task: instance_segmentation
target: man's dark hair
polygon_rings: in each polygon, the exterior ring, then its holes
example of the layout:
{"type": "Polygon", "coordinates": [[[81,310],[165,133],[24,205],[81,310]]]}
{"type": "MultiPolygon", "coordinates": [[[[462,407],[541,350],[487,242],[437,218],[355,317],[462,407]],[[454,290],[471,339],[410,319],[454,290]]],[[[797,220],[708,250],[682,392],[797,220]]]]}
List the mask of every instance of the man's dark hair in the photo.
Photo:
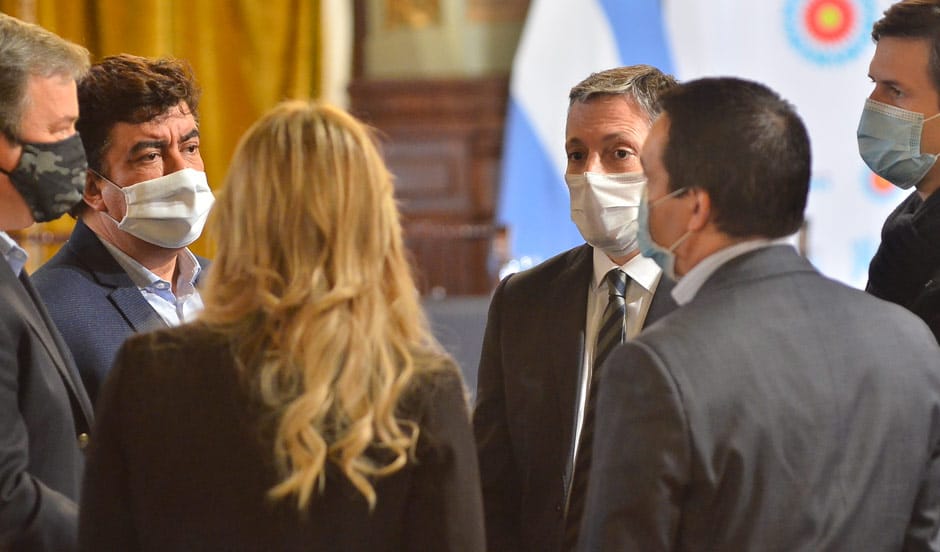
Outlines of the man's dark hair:
{"type": "Polygon", "coordinates": [[[685,187],[704,189],[710,197],[713,221],[719,230],[733,237],[781,237],[793,233],[801,226],[808,193],[811,167],[810,143],[805,127],[791,105],[770,89],[758,83],[734,78],[708,78],[689,82],[665,93],[660,100],[663,111],[669,118],[668,140],[663,153],[663,164],[669,176],[670,191],[685,187]]]}
{"type": "Polygon", "coordinates": [[[928,40],[930,53],[928,70],[935,89],[940,93],[940,0],[906,0],[892,5],[884,14],[883,18],[873,24],[872,37],[876,43],[883,37],[918,39],[928,40]]]}
{"type": "MultiPolygon", "coordinates": [[[[193,115],[198,122],[198,104],[200,92],[190,67],[185,61],[167,58],[157,59],[122,54],[105,58],[91,67],[87,75],[78,82],[78,97],[80,117],[76,125],[81,137],[90,168],[102,173],[101,160],[109,145],[110,130],[119,122],[137,124],[157,119],[166,115],[171,108],[185,101],[193,115]]],[[[76,215],[86,208],[84,202],[80,202],[70,214],[76,215]]]]}

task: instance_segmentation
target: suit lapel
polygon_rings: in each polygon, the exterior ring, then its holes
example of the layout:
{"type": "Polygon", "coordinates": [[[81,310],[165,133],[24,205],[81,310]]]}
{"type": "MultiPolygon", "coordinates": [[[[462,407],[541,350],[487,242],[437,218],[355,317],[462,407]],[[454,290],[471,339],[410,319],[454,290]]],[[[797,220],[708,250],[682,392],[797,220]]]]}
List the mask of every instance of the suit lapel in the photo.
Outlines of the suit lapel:
{"type": "Polygon", "coordinates": [[[561,414],[563,422],[560,426],[559,442],[565,444],[565,453],[568,454],[573,435],[576,400],[578,393],[580,375],[583,369],[584,343],[588,288],[593,269],[592,248],[584,244],[573,252],[573,257],[554,282],[549,282],[550,296],[544,303],[551,311],[542,313],[543,322],[552,328],[543,335],[552,337],[545,351],[545,359],[549,364],[554,383],[553,388],[558,410],[561,414]]]}
{"type": "Polygon", "coordinates": [[[675,282],[671,280],[663,274],[660,279],[656,287],[645,319],[643,323],[644,328],[648,327],[664,316],[677,308],[677,304],[670,293],[675,286],[675,282]]]}
{"type": "Polygon", "coordinates": [[[120,311],[135,332],[142,332],[166,327],[166,323],[148,303],[130,277],[102,244],[100,240],[80,219],[75,227],[67,245],[100,285],[111,289],[109,298],[116,309],[120,311]]]}
{"type": "Polygon", "coordinates": [[[77,430],[85,432],[89,431],[93,418],[93,409],[75,368],[67,347],[58,335],[57,331],[43,304],[25,274],[17,278],[6,262],[0,262],[0,292],[3,302],[13,310],[30,328],[45,350],[62,378],[70,396],[70,402],[78,408],[73,408],[76,414],[81,413],[83,419],[75,419],[77,430]]]}

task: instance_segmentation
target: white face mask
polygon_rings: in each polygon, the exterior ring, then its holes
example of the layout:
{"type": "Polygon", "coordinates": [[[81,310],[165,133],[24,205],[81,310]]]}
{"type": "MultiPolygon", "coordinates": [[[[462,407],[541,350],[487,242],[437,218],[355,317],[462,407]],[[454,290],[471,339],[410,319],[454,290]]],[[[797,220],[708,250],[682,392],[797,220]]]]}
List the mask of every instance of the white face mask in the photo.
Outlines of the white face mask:
{"type": "Polygon", "coordinates": [[[97,175],[112,185],[124,195],[126,206],[125,217],[116,223],[118,228],[146,242],[170,249],[174,249],[188,246],[200,236],[210,210],[214,202],[214,197],[208,184],[205,172],[187,168],[164,176],[141,182],[122,188],[96,171],[97,175]]]}
{"type": "Polygon", "coordinates": [[[646,180],[642,172],[611,174],[588,173],[581,174],[565,174],[565,180],[569,189],[571,219],[577,226],[582,236],[589,244],[600,249],[613,258],[623,257],[637,248],[637,218],[640,201],[646,180]]]}

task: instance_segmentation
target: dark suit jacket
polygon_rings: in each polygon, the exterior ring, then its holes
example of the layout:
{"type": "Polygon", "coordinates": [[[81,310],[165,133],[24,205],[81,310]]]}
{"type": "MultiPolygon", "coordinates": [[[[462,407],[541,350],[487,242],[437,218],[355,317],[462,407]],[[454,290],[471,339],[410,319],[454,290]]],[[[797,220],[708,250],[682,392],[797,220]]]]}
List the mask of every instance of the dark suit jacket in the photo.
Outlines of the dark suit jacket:
{"type": "MultiPolygon", "coordinates": [[[[53,319],[71,351],[89,396],[95,404],[101,385],[110,368],[118,348],[129,337],[135,333],[166,327],[165,323],[150,305],[130,278],[91,230],[80,219],[66,244],[46,263],[32,275],[32,281],[48,307],[53,319]]],[[[199,264],[205,269],[209,262],[198,257],[199,264]]]]}
{"type": "Polygon", "coordinates": [[[606,387],[600,389],[591,476],[581,539],[582,550],[641,551],[866,551],[935,550],[940,512],[940,348],[924,323],[906,310],[825,278],[789,246],[774,246],[734,258],[711,275],[693,300],[615,351],[604,365],[606,387]]]}
{"type": "MultiPolygon", "coordinates": [[[[479,370],[474,426],[479,454],[489,550],[549,552],[560,549],[564,530],[563,512],[576,412],[577,389],[582,361],[588,290],[593,274],[592,247],[584,245],[550,259],[530,270],[507,277],[497,287],[490,306],[479,370]]],[[[651,323],[676,306],[669,293],[673,283],[662,278],[647,314],[646,323],[651,323]]]]}
{"type": "Polygon", "coordinates": [[[0,550],[67,552],[76,548],[77,510],[83,458],[78,435],[90,433],[92,409],[70,355],[25,275],[18,279],[5,261],[0,257],[0,550]]]}
{"type": "Polygon", "coordinates": [[[308,511],[301,516],[293,499],[272,503],[265,494],[280,480],[273,463],[274,449],[270,432],[260,429],[261,412],[253,395],[241,382],[228,341],[197,324],[132,337],[121,350],[101,394],[95,438],[90,447],[80,515],[80,548],[89,551],[280,551],[303,550],[371,551],[483,551],[485,546],[477,464],[464,389],[456,367],[421,379],[410,391],[400,414],[416,422],[421,430],[414,464],[376,482],[377,506],[371,514],[364,498],[333,468],[328,471],[324,494],[315,494],[308,511]]]}
{"type": "Polygon", "coordinates": [[[940,342],[940,194],[931,194],[925,202],[915,190],[887,217],[882,230],[882,241],[870,264],[867,291],[875,296],[904,306],[925,320],[931,328],[936,338],[940,342]]]}

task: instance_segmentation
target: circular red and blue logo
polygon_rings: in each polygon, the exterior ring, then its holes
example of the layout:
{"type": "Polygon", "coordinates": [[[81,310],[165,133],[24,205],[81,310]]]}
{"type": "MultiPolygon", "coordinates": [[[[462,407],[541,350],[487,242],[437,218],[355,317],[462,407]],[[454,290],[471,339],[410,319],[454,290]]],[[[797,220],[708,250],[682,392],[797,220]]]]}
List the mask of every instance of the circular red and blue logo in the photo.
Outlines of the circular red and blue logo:
{"type": "Polygon", "coordinates": [[[874,20],[875,9],[874,0],[786,0],[784,18],[788,38],[792,46],[804,57],[820,65],[827,65],[844,63],[854,58],[871,42],[870,33],[874,20]]]}

